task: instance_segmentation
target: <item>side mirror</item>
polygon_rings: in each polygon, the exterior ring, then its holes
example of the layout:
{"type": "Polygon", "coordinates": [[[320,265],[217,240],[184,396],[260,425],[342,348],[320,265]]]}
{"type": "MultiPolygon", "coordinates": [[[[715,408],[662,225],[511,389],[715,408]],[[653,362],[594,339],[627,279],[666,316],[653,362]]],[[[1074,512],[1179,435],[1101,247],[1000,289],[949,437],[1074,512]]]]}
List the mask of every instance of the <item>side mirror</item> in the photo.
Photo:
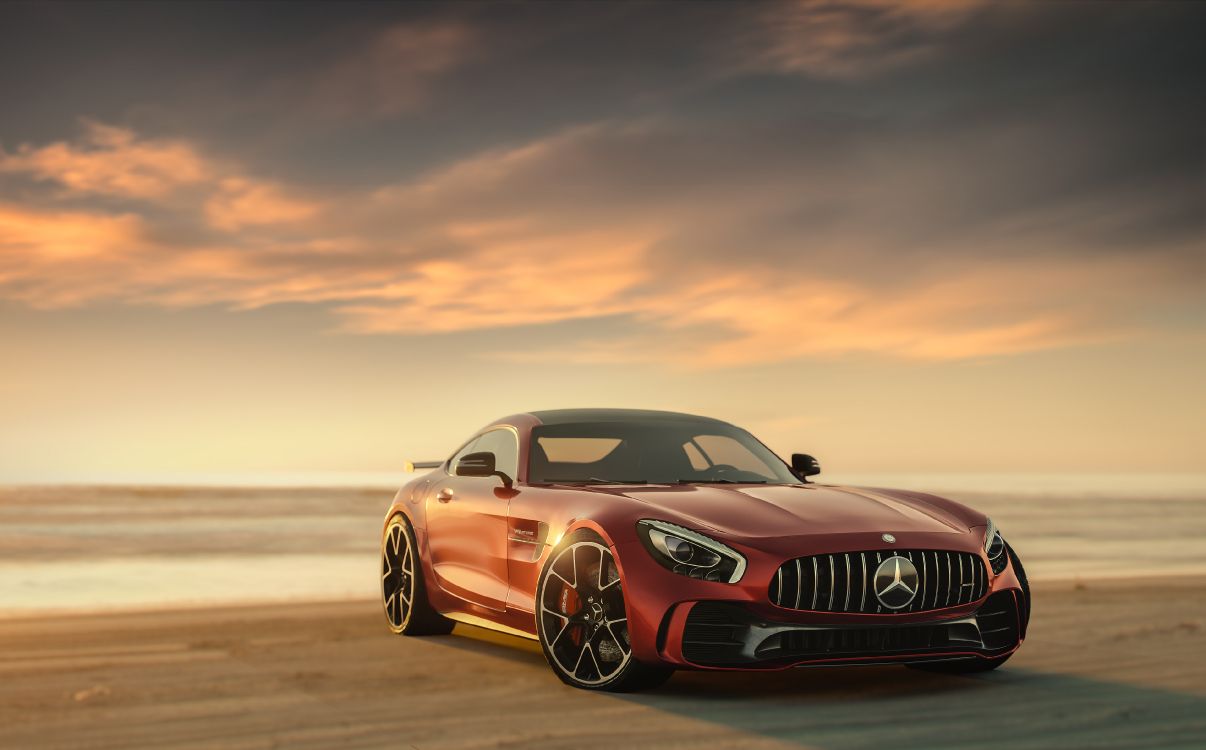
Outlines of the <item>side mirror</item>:
{"type": "Polygon", "coordinates": [[[794,473],[801,478],[818,475],[821,471],[818,461],[812,455],[795,453],[791,457],[791,467],[794,473]]]}
{"type": "Polygon", "coordinates": [[[459,476],[480,477],[494,476],[496,464],[496,456],[491,452],[476,452],[467,454],[458,460],[455,467],[455,474],[459,476]]]}
{"type": "Polygon", "coordinates": [[[511,488],[513,480],[504,473],[496,469],[496,458],[493,452],[484,451],[466,454],[457,461],[455,468],[456,476],[477,477],[486,477],[497,476],[501,478],[505,486],[511,488]]]}

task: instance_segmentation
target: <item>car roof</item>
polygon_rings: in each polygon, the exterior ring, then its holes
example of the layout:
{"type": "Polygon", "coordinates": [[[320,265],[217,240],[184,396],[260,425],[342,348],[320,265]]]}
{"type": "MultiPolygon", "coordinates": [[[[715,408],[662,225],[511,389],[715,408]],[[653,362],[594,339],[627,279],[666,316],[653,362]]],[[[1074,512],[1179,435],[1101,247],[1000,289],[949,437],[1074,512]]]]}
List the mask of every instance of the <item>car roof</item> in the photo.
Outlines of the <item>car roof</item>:
{"type": "Polygon", "coordinates": [[[544,425],[569,424],[587,422],[622,422],[631,421],[635,422],[646,421],[675,422],[708,422],[726,424],[719,420],[708,417],[667,411],[632,409],[602,408],[582,408],[533,411],[528,413],[544,425]]]}

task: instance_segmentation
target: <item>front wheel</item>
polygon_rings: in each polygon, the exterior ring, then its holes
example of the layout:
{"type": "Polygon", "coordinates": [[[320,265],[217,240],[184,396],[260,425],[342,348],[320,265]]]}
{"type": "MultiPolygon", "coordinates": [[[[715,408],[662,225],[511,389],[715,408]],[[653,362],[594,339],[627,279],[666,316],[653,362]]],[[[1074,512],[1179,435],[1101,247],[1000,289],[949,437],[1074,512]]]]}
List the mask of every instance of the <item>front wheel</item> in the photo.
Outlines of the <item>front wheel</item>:
{"type": "Polygon", "coordinates": [[[628,692],[655,687],[668,679],[674,670],[663,666],[642,663],[632,657],[625,598],[613,553],[600,537],[590,532],[580,531],[568,537],[552,553],[542,572],[537,593],[537,629],[543,652],[552,669],[563,682],[579,689],[628,692]]]}

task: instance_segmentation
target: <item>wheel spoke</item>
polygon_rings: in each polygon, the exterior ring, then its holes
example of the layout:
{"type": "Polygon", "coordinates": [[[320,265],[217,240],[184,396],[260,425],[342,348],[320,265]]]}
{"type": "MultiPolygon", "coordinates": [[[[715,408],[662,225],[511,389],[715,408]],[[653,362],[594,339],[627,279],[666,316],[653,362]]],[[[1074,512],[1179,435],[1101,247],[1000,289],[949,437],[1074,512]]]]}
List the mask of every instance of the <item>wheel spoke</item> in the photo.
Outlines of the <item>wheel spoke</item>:
{"type": "Polygon", "coordinates": [[[594,649],[590,647],[590,641],[587,642],[587,647],[591,655],[591,659],[594,665],[595,673],[599,678],[603,677],[602,669],[600,667],[597,659],[594,653],[594,649]]]}
{"type": "Polygon", "coordinates": [[[620,584],[620,580],[618,574],[616,579],[608,582],[603,585],[599,588],[600,593],[604,592],[620,584]]]}
{"type": "Polygon", "coordinates": [[[580,650],[572,672],[573,675],[576,676],[582,663],[583,658],[589,646],[589,641],[584,641],[584,642],[580,650]]]}
{"type": "Polygon", "coordinates": [[[571,623],[570,624],[568,621],[563,624],[556,637],[552,641],[549,645],[550,649],[556,646],[562,636],[569,628],[571,623]]]}
{"type": "Polygon", "coordinates": [[[627,622],[623,620],[617,621],[610,621],[606,623],[606,631],[610,637],[620,649],[621,653],[626,654],[630,653],[630,647],[625,644],[623,640],[617,636],[613,628],[613,622],[627,622]]]}
{"type": "Polygon", "coordinates": [[[548,609],[542,602],[540,606],[542,613],[551,615],[559,618],[568,623],[572,619],[567,615],[557,611],[548,609]]]}

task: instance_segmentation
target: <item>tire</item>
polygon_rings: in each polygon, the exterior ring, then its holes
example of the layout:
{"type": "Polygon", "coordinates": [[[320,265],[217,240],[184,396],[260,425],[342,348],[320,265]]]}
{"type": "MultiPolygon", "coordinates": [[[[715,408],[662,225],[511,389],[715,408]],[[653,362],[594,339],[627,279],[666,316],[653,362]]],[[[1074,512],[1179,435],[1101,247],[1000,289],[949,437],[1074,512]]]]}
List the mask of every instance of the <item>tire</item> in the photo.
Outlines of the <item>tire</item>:
{"type": "Polygon", "coordinates": [[[566,684],[579,689],[613,692],[632,692],[656,687],[664,683],[674,671],[670,667],[642,663],[633,658],[627,624],[627,607],[613,552],[600,537],[590,531],[578,531],[566,538],[554,549],[541,572],[537,592],[537,632],[544,655],[554,673],[566,684]]]}
{"type": "Polygon", "coordinates": [[[392,517],[386,527],[382,540],[381,570],[382,574],[382,601],[387,623],[393,633],[411,636],[420,635],[438,635],[450,633],[456,623],[438,614],[429,603],[422,565],[417,552],[418,548],[413,531],[407,519],[401,514],[392,517]]]}
{"type": "Polygon", "coordinates": [[[1021,636],[1025,638],[1032,609],[1032,597],[1027,575],[1020,559],[1012,547],[1006,544],[1006,549],[1016,576],[1020,583],[1023,596],[1023,610],[1020,614],[1021,636]]]}

